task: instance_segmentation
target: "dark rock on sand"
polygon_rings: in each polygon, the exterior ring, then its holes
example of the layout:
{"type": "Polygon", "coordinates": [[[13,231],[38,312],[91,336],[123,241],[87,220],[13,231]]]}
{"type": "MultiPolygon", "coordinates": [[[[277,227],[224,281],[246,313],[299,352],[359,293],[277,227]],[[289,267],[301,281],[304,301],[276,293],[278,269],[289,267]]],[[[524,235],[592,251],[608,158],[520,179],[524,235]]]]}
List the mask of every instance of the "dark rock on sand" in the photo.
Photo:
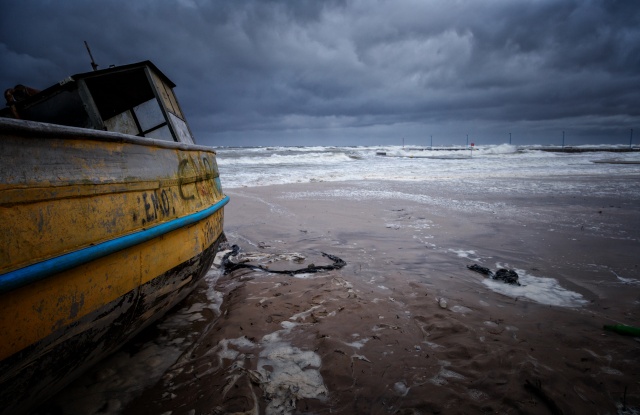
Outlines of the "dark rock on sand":
{"type": "Polygon", "coordinates": [[[520,284],[518,281],[518,275],[515,271],[502,268],[496,271],[495,275],[492,276],[492,279],[496,280],[500,280],[508,284],[517,285],[519,286],[520,284]]]}
{"type": "Polygon", "coordinates": [[[518,280],[518,274],[514,270],[510,270],[502,268],[497,270],[495,274],[488,268],[481,266],[477,264],[475,264],[466,267],[469,269],[476,272],[486,275],[495,280],[499,280],[504,282],[508,284],[516,285],[520,286],[521,285],[518,280]]]}

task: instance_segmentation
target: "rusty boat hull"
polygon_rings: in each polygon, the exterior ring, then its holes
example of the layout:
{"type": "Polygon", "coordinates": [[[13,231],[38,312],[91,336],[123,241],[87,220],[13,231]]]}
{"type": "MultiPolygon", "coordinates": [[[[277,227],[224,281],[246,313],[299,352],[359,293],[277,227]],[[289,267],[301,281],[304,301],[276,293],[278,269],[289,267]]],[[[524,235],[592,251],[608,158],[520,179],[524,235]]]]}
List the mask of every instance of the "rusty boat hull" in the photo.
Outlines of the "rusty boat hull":
{"type": "Polygon", "coordinates": [[[208,147],[116,133],[27,121],[0,118],[0,309],[0,413],[5,414],[23,413],[44,400],[157,319],[188,295],[208,271],[223,239],[223,208],[229,200],[222,191],[214,151],[208,147]]]}

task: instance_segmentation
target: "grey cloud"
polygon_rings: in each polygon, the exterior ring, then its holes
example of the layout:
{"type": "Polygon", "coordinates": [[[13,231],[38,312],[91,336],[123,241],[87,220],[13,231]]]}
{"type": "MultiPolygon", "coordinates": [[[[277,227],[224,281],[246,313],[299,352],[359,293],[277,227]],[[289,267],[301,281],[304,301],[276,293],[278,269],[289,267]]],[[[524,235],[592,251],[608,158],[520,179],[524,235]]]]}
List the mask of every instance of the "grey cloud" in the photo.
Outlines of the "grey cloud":
{"type": "Polygon", "coordinates": [[[100,2],[27,0],[19,2],[0,0],[3,13],[0,19],[0,81],[7,87],[19,82],[41,88],[70,74],[90,69],[82,40],[88,40],[100,67],[151,59],[178,84],[177,93],[197,135],[207,142],[228,144],[242,135],[244,141],[299,137],[300,142],[325,136],[348,145],[369,134],[412,134],[429,129],[459,133],[453,126],[473,125],[476,131],[501,133],[512,125],[547,134],[563,125],[603,140],[620,129],[631,128],[640,120],[640,12],[633,2],[596,0],[574,1],[547,0],[478,2],[469,0],[395,1],[378,0],[312,1],[244,0],[232,1],[179,0],[175,2],[104,0],[100,2]]]}

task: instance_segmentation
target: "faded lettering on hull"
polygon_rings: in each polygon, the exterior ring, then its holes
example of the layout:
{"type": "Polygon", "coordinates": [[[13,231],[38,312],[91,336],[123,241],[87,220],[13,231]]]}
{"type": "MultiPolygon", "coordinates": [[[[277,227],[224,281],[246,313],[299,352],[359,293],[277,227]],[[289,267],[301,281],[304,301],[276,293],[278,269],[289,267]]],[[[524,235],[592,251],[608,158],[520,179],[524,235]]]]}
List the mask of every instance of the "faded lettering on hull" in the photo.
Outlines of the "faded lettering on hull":
{"type": "MultiPolygon", "coordinates": [[[[64,141],[50,148],[55,152],[56,166],[67,163],[70,169],[89,169],[98,180],[57,180],[55,186],[50,186],[54,177],[41,173],[49,167],[35,163],[25,166],[16,166],[16,172],[24,176],[34,178],[27,188],[18,189],[10,183],[0,184],[0,234],[12,234],[13,238],[4,238],[0,245],[0,274],[8,272],[65,253],[128,234],[202,210],[224,198],[219,182],[219,175],[214,153],[200,150],[168,150],[158,153],[158,149],[139,147],[135,152],[122,143],[114,144],[109,152],[100,147],[92,147],[91,142],[69,147],[73,149],[72,156],[67,156],[64,141]],[[148,164],[150,159],[157,160],[147,168],[138,169],[134,163],[128,162],[126,171],[122,169],[121,152],[148,164]],[[79,154],[98,151],[100,162],[90,163],[83,161],[79,154]],[[128,175],[134,169],[135,176],[128,175]]],[[[0,147],[10,152],[12,143],[18,146],[25,144],[6,140],[0,147]]],[[[40,157],[50,156],[46,151],[40,157]]]]}

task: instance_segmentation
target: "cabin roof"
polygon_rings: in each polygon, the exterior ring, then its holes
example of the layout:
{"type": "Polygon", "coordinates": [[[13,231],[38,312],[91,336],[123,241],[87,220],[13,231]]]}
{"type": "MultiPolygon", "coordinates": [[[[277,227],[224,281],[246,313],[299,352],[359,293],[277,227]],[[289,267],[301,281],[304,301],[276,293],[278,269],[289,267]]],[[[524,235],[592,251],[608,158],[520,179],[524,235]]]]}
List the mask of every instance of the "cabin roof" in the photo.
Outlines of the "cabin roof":
{"type": "Polygon", "coordinates": [[[81,73],[70,76],[71,79],[76,80],[98,77],[115,73],[128,71],[134,69],[145,67],[145,66],[150,68],[158,75],[173,89],[176,85],[172,81],[149,60],[145,60],[140,62],[118,66],[114,66],[104,69],[81,73]]]}

